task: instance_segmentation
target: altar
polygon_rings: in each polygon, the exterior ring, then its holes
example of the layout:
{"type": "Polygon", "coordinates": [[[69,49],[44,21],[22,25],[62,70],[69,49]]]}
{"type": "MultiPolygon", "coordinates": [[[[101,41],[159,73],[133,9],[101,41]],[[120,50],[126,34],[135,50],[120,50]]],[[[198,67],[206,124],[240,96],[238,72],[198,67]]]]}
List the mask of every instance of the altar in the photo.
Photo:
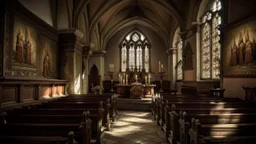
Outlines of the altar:
{"type": "Polygon", "coordinates": [[[151,84],[146,84],[148,85],[142,84],[132,84],[126,85],[122,84],[119,84],[115,85],[116,89],[116,93],[120,95],[121,97],[126,98],[135,98],[135,99],[139,98],[148,97],[152,97],[154,95],[154,91],[155,85],[151,84]]]}

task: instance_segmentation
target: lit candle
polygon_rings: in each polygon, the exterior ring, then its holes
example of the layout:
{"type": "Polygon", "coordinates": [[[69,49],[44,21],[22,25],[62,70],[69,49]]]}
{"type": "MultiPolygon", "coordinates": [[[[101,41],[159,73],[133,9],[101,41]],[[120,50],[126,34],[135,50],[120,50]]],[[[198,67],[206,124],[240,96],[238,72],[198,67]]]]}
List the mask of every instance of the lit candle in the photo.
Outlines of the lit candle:
{"type": "Polygon", "coordinates": [[[128,75],[126,75],[126,85],[128,85],[128,75]]]}
{"type": "Polygon", "coordinates": [[[159,72],[161,72],[161,64],[159,60],[159,72]]]}

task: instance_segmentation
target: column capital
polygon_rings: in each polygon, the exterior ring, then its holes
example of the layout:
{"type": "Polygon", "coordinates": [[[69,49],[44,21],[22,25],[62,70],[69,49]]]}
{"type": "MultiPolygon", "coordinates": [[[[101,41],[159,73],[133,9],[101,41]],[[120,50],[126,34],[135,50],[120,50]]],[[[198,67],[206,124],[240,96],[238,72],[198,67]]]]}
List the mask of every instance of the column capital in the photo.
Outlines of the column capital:
{"type": "Polygon", "coordinates": [[[165,51],[167,54],[169,56],[173,54],[176,54],[177,50],[177,48],[175,47],[171,47],[173,48],[170,48],[165,51]]]}
{"type": "Polygon", "coordinates": [[[68,29],[63,29],[59,30],[59,34],[65,34],[63,35],[68,34],[73,34],[78,37],[81,38],[85,37],[84,36],[83,32],[79,29],[75,28],[70,28],[68,29]]]}
{"type": "Polygon", "coordinates": [[[102,50],[104,51],[96,51],[92,53],[92,57],[104,57],[107,52],[108,51],[102,50]]]}
{"type": "Polygon", "coordinates": [[[59,41],[60,49],[61,51],[72,52],[76,52],[80,53],[82,52],[82,48],[84,44],[83,45],[82,39],[84,35],[82,31],[76,28],[71,28],[69,29],[63,29],[59,31],[59,41]]]}
{"type": "Polygon", "coordinates": [[[179,34],[183,42],[185,40],[188,33],[188,31],[181,31],[179,34]]]}
{"type": "Polygon", "coordinates": [[[89,47],[87,48],[93,49],[95,46],[96,45],[92,42],[85,42],[84,45],[84,47],[89,47]]]}

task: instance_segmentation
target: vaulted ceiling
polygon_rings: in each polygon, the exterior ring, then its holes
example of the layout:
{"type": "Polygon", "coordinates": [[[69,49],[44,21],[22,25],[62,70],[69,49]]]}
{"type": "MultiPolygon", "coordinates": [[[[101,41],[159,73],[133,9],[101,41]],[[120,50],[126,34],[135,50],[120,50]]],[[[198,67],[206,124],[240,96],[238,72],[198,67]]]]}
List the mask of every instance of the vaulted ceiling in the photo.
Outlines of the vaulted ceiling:
{"type": "MultiPolygon", "coordinates": [[[[169,41],[174,28],[180,27],[181,31],[185,29],[185,20],[188,13],[184,10],[188,8],[187,6],[191,0],[71,0],[67,7],[73,6],[69,9],[69,13],[73,13],[69,16],[70,21],[72,21],[70,27],[82,27],[81,20],[84,24],[84,33],[86,33],[85,37],[86,41],[92,41],[100,43],[98,50],[103,50],[108,40],[116,33],[120,30],[126,27],[133,25],[138,25],[150,28],[165,42],[168,47],[169,41]],[[92,40],[96,38],[96,41],[92,40]]],[[[66,0],[67,3],[70,0],[66,0]]]]}

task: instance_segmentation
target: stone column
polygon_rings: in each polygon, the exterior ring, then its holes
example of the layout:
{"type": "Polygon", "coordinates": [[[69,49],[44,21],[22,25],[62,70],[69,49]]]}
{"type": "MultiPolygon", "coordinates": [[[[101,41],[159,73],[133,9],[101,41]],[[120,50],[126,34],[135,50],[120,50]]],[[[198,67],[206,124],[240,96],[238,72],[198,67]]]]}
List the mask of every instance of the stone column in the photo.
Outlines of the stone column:
{"type": "Polygon", "coordinates": [[[83,34],[80,30],[75,28],[70,28],[72,29],[64,29],[59,31],[59,35],[60,59],[60,78],[62,79],[69,80],[69,82],[67,85],[67,93],[70,94],[80,94],[82,89],[81,90],[82,84],[82,52],[83,44],[82,42],[83,34]]]}
{"type": "Polygon", "coordinates": [[[92,56],[91,56],[93,60],[96,64],[98,67],[100,78],[100,86],[103,87],[104,76],[105,74],[105,70],[104,57],[106,53],[106,51],[102,50],[104,51],[97,52],[93,52],[92,56]]]}
{"type": "Polygon", "coordinates": [[[88,93],[89,90],[87,89],[89,88],[88,86],[88,82],[89,78],[88,80],[89,69],[88,64],[89,66],[89,59],[92,53],[92,50],[91,50],[94,46],[94,44],[89,42],[88,42],[86,43],[85,44],[83,48],[82,55],[83,62],[82,63],[82,93],[84,94],[88,93]]]}
{"type": "Polygon", "coordinates": [[[201,48],[200,44],[201,45],[200,41],[201,39],[200,34],[201,36],[201,31],[200,26],[201,25],[197,24],[196,39],[196,65],[195,63],[196,67],[196,80],[199,81],[200,81],[200,71],[201,67],[200,60],[200,49],[201,51],[200,46],[201,48]]]}
{"type": "Polygon", "coordinates": [[[174,89],[176,86],[175,87],[176,83],[176,77],[177,73],[176,68],[177,60],[176,51],[177,53],[177,48],[168,48],[170,49],[166,50],[166,52],[168,55],[168,81],[169,79],[172,83],[171,84],[171,89],[174,89]]]}
{"type": "Polygon", "coordinates": [[[182,31],[184,32],[180,32],[180,34],[179,34],[182,41],[182,65],[183,77],[182,75],[184,81],[185,76],[184,78],[185,71],[184,73],[185,56],[185,52],[184,54],[185,50],[185,46],[187,37],[186,37],[188,33],[187,31],[182,31]]]}

